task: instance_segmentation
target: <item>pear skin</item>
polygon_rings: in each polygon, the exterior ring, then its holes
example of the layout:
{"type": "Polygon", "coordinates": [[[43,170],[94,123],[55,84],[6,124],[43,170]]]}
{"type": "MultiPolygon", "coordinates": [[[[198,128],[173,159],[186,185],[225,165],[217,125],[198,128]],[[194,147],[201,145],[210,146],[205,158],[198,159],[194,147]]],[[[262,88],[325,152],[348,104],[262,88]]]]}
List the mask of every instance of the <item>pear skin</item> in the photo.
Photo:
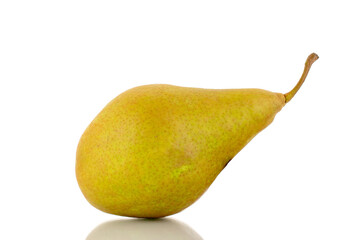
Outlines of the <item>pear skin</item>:
{"type": "Polygon", "coordinates": [[[177,213],[194,203],[207,189],[230,160],[254,137],[272,122],[275,116],[296,93],[304,81],[313,62],[319,58],[316,54],[311,54],[306,61],[304,72],[297,85],[288,93],[284,94],[258,89],[204,89],[183,87],[161,84],[147,85],[133,88],[121,94],[107,104],[86,129],[79,142],[76,155],[76,175],[79,186],[86,199],[95,207],[105,212],[122,216],[152,218],[163,217],[177,213]]]}

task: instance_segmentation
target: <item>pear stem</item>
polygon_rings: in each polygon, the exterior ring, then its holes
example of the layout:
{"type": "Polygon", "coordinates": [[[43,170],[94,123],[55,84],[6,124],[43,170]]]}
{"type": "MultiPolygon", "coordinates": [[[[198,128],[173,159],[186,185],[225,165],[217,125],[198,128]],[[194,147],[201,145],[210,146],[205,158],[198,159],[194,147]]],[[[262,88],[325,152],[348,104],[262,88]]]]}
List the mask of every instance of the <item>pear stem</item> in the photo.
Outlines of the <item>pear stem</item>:
{"type": "Polygon", "coordinates": [[[300,88],[305,80],[312,65],[319,57],[317,54],[313,53],[309,55],[305,63],[305,66],[301,77],[296,86],[289,92],[285,94],[284,93],[285,99],[285,103],[289,102],[294,96],[300,88]]]}

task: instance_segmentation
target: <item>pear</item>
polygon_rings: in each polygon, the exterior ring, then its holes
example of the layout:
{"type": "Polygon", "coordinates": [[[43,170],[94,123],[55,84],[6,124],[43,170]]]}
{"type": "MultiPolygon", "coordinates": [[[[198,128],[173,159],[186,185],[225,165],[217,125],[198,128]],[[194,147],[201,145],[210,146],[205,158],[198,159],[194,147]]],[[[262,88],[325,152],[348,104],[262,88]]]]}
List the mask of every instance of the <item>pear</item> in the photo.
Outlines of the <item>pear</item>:
{"type": "Polygon", "coordinates": [[[76,175],[79,186],[86,199],[95,207],[105,212],[123,216],[149,218],[158,218],[178,213],[192,204],[204,193],[227,164],[251,139],[272,122],[275,116],[287,102],[291,100],[303,83],[312,64],[319,58],[314,52],[307,59],[303,73],[297,85],[289,92],[284,94],[258,89],[207,89],[191,88],[160,84],[140,86],[124,92],[107,104],[86,129],[79,142],[76,155],[76,175]]]}

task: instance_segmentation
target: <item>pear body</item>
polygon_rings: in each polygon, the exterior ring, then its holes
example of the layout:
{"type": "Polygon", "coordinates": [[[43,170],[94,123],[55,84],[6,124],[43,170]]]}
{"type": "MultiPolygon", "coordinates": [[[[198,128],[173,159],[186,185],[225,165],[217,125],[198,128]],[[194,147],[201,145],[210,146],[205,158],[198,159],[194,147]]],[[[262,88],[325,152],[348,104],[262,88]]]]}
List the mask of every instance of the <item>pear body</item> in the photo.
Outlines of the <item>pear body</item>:
{"type": "Polygon", "coordinates": [[[258,133],[271,123],[276,115],[285,104],[284,95],[259,89],[227,89],[221,90],[190,88],[168,85],[156,84],[137,87],[124,92],[111,101],[96,117],[84,132],[78,145],[76,160],[76,174],[79,185],[86,199],[95,207],[105,212],[125,216],[154,218],[167,216],[181,211],[197,200],[207,189],[230,160],[258,133]]]}

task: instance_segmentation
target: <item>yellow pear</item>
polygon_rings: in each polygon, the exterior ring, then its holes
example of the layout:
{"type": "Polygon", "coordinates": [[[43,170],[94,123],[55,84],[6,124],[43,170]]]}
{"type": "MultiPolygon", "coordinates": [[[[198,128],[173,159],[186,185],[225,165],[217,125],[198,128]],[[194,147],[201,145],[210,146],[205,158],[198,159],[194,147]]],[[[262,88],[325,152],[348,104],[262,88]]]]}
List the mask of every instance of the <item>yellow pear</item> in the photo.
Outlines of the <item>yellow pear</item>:
{"type": "Polygon", "coordinates": [[[276,115],[286,103],[290,101],[304,81],[313,62],[319,58],[313,53],[307,59],[303,73],[297,85],[287,94],[276,93],[259,89],[201,89],[159,84],[140,86],[124,92],[107,104],[86,129],[79,142],[76,157],[76,174],[79,186],[87,200],[95,207],[105,212],[123,216],[154,218],[162,217],[177,213],[194,203],[207,189],[230,160],[257,134],[271,123],[276,115]]]}

